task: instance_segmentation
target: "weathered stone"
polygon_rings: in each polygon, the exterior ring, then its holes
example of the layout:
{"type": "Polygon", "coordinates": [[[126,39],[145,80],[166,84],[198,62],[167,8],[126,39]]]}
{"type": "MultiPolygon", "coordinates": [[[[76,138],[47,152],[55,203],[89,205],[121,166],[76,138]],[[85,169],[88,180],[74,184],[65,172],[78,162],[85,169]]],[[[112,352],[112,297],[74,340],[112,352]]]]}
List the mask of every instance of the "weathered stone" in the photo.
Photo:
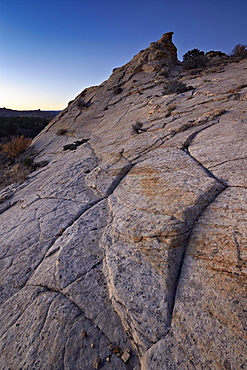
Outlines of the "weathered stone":
{"type": "Polygon", "coordinates": [[[117,354],[121,352],[120,347],[118,346],[116,346],[113,351],[114,354],[117,354]]]}
{"type": "Polygon", "coordinates": [[[143,365],[144,368],[165,369],[183,369],[186,365],[188,369],[211,368],[219,369],[225,368],[224,364],[228,362],[231,369],[243,369],[247,367],[246,356],[246,317],[245,310],[247,302],[246,285],[246,253],[244,245],[246,245],[246,189],[242,188],[234,189],[229,187],[207,209],[196,225],[189,243],[180,278],[174,310],[171,329],[167,337],[152,347],[147,353],[147,358],[143,365]],[[197,351],[201,348],[199,357],[197,351]]]}
{"type": "Polygon", "coordinates": [[[111,343],[108,347],[112,352],[116,347],[117,346],[113,343],[111,343]]]}
{"type": "Polygon", "coordinates": [[[93,366],[95,369],[99,369],[101,364],[101,359],[100,358],[96,358],[94,362],[93,366]]]}
{"type": "Polygon", "coordinates": [[[122,355],[121,358],[126,364],[130,358],[130,350],[128,349],[126,349],[122,355]]]}
{"type": "Polygon", "coordinates": [[[35,163],[45,161],[47,165],[30,174],[25,183],[12,185],[0,192],[0,262],[1,266],[0,365],[1,369],[89,369],[94,368],[148,370],[221,369],[246,369],[246,331],[246,265],[247,261],[246,246],[246,183],[247,157],[246,104],[247,88],[243,78],[247,61],[211,66],[196,77],[183,72],[177,60],[176,48],[172,42],[172,33],[168,33],[135,56],[130,62],[114,71],[110,78],[99,86],[86,89],[35,138],[32,145],[37,153],[35,163]],[[177,87],[168,93],[167,86],[177,87]],[[178,86],[194,88],[179,90],[178,86]]]}

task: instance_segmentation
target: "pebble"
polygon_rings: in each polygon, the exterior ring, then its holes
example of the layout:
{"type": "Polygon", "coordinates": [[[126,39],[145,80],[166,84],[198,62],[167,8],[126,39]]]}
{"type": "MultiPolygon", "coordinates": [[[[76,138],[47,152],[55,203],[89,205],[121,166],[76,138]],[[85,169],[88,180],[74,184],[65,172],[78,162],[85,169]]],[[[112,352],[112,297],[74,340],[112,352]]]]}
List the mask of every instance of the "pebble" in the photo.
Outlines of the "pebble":
{"type": "Polygon", "coordinates": [[[101,359],[99,357],[95,359],[93,366],[95,369],[99,369],[101,363],[101,359]]]}
{"type": "Polygon", "coordinates": [[[112,352],[116,347],[117,346],[113,343],[112,343],[108,346],[108,350],[109,348],[112,352]]]}
{"type": "Polygon", "coordinates": [[[99,369],[101,362],[101,361],[100,357],[97,357],[94,362],[93,365],[93,366],[95,369],[99,369]]]}
{"type": "Polygon", "coordinates": [[[129,360],[130,356],[130,349],[126,348],[128,349],[125,349],[124,353],[122,354],[121,358],[126,364],[128,360],[129,360]]]}
{"type": "Polygon", "coordinates": [[[120,353],[120,348],[121,347],[117,346],[113,349],[113,353],[115,354],[120,353]]]}

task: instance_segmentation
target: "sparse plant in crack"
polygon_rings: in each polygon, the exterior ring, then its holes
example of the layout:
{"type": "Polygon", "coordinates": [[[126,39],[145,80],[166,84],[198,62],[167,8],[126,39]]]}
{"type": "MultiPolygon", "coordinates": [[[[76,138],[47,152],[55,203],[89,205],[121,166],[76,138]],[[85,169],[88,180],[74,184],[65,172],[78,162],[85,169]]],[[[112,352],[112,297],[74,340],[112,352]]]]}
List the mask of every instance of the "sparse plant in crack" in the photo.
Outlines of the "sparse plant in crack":
{"type": "Polygon", "coordinates": [[[165,71],[161,71],[159,74],[161,75],[159,76],[162,76],[166,78],[169,76],[169,72],[165,71]]]}
{"type": "Polygon", "coordinates": [[[139,121],[135,121],[137,122],[134,124],[132,124],[132,128],[135,133],[138,134],[139,134],[146,131],[147,130],[141,127],[143,127],[143,123],[139,121]]]}
{"type": "Polygon", "coordinates": [[[117,95],[123,92],[123,89],[120,87],[115,87],[113,91],[114,95],[117,95]]]}
{"type": "Polygon", "coordinates": [[[83,99],[79,99],[76,104],[77,108],[79,108],[81,110],[89,108],[90,104],[85,102],[83,99]]]}
{"type": "Polygon", "coordinates": [[[165,85],[164,86],[163,94],[166,95],[175,94],[175,93],[177,94],[192,90],[193,88],[194,90],[193,86],[188,86],[184,83],[181,81],[175,80],[171,80],[173,81],[170,81],[165,85]]]}

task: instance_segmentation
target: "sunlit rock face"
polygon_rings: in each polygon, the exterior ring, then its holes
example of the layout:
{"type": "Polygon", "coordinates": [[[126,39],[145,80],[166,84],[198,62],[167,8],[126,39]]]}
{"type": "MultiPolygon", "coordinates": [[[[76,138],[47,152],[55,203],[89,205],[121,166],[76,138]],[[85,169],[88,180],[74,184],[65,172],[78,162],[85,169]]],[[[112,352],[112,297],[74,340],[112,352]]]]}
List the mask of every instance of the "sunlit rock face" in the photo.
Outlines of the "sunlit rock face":
{"type": "Polygon", "coordinates": [[[247,369],[246,322],[247,197],[246,190],[247,152],[247,124],[246,113],[247,85],[244,79],[247,61],[243,60],[238,63],[226,61],[193,74],[183,71],[176,54],[176,48],[172,42],[172,33],[168,33],[135,56],[130,62],[114,71],[110,78],[99,86],[86,89],[34,139],[32,146],[37,152],[35,162],[49,163],[30,175],[24,183],[3,189],[0,194],[1,224],[1,369],[16,369],[152,369],[247,369]]]}

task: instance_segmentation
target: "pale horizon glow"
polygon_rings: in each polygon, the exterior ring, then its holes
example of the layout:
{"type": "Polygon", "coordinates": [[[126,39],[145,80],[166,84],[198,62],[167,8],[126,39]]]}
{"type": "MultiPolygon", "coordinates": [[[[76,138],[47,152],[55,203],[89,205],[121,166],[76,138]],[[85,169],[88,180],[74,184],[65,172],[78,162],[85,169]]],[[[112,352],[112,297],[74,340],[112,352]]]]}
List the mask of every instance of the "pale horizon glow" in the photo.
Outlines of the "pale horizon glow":
{"type": "Polygon", "coordinates": [[[41,2],[30,0],[2,0],[0,7],[0,107],[19,110],[63,110],[84,88],[100,84],[110,76],[112,69],[123,65],[142,49],[148,47],[151,42],[156,41],[166,32],[174,31],[173,41],[178,49],[178,57],[182,61],[182,55],[189,50],[196,48],[204,51],[219,50],[229,54],[235,45],[247,43],[247,0],[219,0],[215,1],[209,0],[206,4],[193,0],[185,4],[183,0],[174,0],[170,2],[162,0],[127,0],[123,3],[110,0],[105,1],[77,0],[45,0],[41,2]]]}

